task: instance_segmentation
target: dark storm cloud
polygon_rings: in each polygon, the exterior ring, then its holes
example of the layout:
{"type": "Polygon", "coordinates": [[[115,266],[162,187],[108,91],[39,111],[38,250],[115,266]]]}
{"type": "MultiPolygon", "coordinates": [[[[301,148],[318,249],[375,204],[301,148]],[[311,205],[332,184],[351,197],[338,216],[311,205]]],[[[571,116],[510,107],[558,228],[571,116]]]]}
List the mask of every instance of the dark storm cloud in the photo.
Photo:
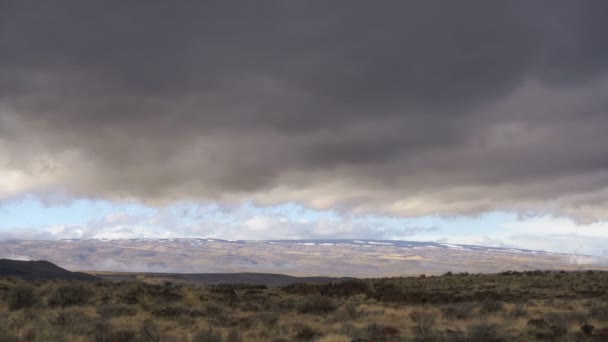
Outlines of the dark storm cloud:
{"type": "Polygon", "coordinates": [[[253,199],[267,204],[298,200],[306,205],[406,215],[470,213],[496,209],[545,210],[591,220],[604,217],[607,192],[608,100],[608,45],[606,41],[608,5],[600,1],[427,1],[259,2],[233,1],[172,3],[157,1],[51,2],[5,1],[0,4],[0,177],[0,196],[8,197],[27,192],[63,190],[77,196],[140,198],[149,202],[188,199],[238,200],[253,199]]]}

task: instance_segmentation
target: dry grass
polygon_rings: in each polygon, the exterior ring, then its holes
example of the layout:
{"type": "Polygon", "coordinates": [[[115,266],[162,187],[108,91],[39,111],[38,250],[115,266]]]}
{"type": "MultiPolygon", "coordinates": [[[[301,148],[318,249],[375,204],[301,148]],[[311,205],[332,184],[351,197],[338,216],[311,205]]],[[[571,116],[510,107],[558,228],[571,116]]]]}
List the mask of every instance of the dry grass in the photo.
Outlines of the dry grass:
{"type": "Polygon", "coordinates": [[[608,297],[606,289],[608,274],[600,272],[584,273],[540,273],[494,275],[448,275],[440,277],[378,279],[327,285],[302,285],[277,289],[230,285],[214,286],[170,284],[148,284],[137,282],[64,283],[52,281],[29,284],[13,279],[0,280],[0,341],[99,341],[108,342],[131,341],[312,341],[337,342],[357,340],[366,341],[506,341],[514,340],[597,341],[608,339],[608,297]]]}

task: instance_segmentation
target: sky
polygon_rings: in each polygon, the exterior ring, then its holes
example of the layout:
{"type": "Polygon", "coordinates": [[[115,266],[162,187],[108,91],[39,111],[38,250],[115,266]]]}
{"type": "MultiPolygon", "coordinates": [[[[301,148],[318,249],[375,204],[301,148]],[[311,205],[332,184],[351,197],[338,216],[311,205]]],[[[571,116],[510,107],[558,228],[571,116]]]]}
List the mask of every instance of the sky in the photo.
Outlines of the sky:
{"type": "Polygon", "coordinates": [[[484,0],[381,2],[359,1],[180,1],[107,1],[95,3],[63,0],[51,3],[27,1],[0,1],[0,238],[217,237],[227,239],[309,238],[361,238],[430,240],[543,249],[605,256],[608,239],[608,56],[608,3],[597,0],[488,1],[484,0]]]}

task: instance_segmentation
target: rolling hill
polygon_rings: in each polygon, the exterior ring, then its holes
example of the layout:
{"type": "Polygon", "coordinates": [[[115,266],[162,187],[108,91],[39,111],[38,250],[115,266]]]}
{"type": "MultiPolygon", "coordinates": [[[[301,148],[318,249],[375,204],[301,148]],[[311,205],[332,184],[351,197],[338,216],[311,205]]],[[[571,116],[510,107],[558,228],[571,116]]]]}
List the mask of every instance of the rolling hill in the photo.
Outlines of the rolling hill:
{"type": "Polygon", "coordinates": [[[0,259],[0,277],[16,277],[28,280],[73,280],[96,281],[101,279],[95,276],[89,274],[78,272],[71,272],[47,261],[27,261],[4,259],[0,259]]]}

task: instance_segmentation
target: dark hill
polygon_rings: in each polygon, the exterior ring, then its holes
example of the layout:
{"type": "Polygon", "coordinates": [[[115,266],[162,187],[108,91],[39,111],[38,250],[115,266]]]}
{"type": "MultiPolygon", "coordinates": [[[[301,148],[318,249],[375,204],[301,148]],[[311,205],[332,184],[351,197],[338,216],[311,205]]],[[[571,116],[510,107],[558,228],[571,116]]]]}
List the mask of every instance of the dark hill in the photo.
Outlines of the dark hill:
{"type": "Polygon", "coordinates": [[[17,277],[29,280],[50,280],[54,279],[59,280],[75,280],[96,281],[102,279],[89,274],[78,272],[71,272],[60,267],[48,261],[24,261],[5,259],[0,259],[0,277],[17,277]]]}

